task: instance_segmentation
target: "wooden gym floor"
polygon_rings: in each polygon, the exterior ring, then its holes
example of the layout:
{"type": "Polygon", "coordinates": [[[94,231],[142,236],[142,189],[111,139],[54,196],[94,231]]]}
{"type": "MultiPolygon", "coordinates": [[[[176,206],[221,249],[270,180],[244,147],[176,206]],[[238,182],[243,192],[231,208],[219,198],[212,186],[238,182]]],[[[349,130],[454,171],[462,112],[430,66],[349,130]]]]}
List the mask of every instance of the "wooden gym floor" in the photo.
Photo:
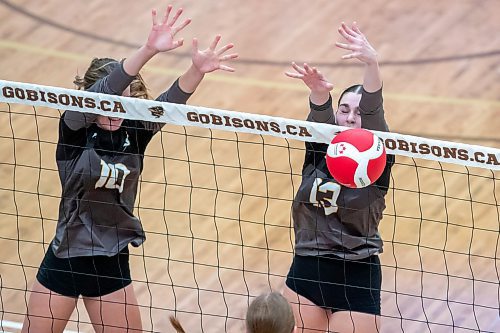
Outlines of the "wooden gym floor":
{"type": "MultiPolygon", "coordinates": [[[[343,52],[334,48],[338,23],[356,20],[379,54],[383,77],[386,117],[393,132],[496,147],[500,147],[500,9],[498,0],[417,1],[375,0],[368,2],[321,0],[229,1],[187,0],[171,2],[176,8],[182,6],[194,22],[178,35],[186,40],[183,48],[154,58],[143,72],[153,96],[160,94],[190,63],[190,40],[196,36],[205,47],[217,33],[223,34],[222,43],[233,42],[241,58],[233,63],[237,73],[217,73],[208,75],[188,104],[301,119],[308,113],[307,87],[283,75],[291,61],[313,63],[335,84],[334,100],[344,87],[361,81],[363,68],[355,61],[341,62],[343,52]]],[[[172,332],[167,318],[175,310],[189,332],[243,331],[242,319],[250,296],[281,288],[291,259],[289,204],[300,181],[302,150],[289,149],[263,146],[261,137],[241,136],[240,151],[239,159],[234,141],[208,140],[210,133],[190,128],[186,131],[206,138],[185,137],[184,129],[171,126],[149,147],[137,209],[149,238],[142,248],[132,250],[132,270],[146,331],[172,332]],[[168,156],[167,161],[154,156],[168,156]]],[[[387,215],[380,225],[385,241],[383,295],[384,332],[500,332],[498,274],[499,261],[497,200],[499,185],[490,172],[470,169],[483,178],[458,174],[419,169],[419,184],[413,166],[396,165],[393,183],[398,190],[387,196],[387,215]],[[444,201],[440,196],[446,191],[451,199],[444,201]],[[413,193],[419,185],[421,194],[413,193]]],[[[167,4],[159,1],[46,0],[42,2],[0,0],[0,79],[72,88],[75,73],[82,74],[93,57],[126,57],[145,40],[150,26],[150,8],[164,9],[167,4]]],[[[58,111],[39,109],[36,124],[32,108],[12,107],[29,115],[9,115],[2,104],[0,116],[0,308],[1,330],[14,331],[23,318],[29,289],[46,246],[53,236],[60,192],[54,158],[58,111]]],[[[81,305],[68,326],[68,330],[92,331],[81,305]]],[[[213,133],[215,138],[235,140],[234,134],[213,133]]],[[[444,167],[466,173],[466,168],[444,167]]],[[[266,143],[286,142],[265,138],[266,143]]],[[[401,158],[400,163],[414,163],[401,158]]]]}

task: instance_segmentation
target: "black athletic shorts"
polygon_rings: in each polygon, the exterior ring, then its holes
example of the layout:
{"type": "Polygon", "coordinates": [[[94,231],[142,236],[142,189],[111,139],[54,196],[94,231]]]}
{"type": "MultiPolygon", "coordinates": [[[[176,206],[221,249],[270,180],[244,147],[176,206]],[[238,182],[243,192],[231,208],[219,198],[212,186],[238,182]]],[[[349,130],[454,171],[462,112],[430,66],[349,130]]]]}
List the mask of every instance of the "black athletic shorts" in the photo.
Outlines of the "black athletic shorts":
{"type": "Polygon", "coordinates": [[[80,295],[88,297],[97,297],[105,295],[121,289],[125,287],[131,283],[130,269],[129,264],[129,251],[127,246],[119,254],[110,257],[101,255],[97,256],[90,256],[67,258],[60,258],[56,257],[52,249],[52,245],[49,245],[48,249],[37,273],[37,280],[44,286],[50,290],[64,296],[73,297],[79,297],[80,295]]]}
{"type": "Polygon", "coordinates": [[[382,277],[379,258],[375,255],[364,259],[356,260],[348,260],[333,256],[303,256],[295,255],[285,283],[289,288],[318,306],[333,312],[342,311],[352,311],[380,315],[380,297],[382,277]]]}

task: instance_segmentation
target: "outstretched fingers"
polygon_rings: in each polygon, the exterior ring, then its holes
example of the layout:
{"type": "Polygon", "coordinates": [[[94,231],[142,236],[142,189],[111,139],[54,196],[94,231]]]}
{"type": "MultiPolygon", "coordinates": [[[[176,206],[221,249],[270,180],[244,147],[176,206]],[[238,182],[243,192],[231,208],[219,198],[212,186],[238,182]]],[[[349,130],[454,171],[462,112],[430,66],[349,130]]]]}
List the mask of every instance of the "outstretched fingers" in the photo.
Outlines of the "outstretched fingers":
{"type": "Polygon", "coordinates": [[[337,42],[334,44],[339,48],[347,50],[352,52],[342,56],[341,59],[348,59],[355,58],[359,57],[362,53],[362,46],[353,44],[349,44],[337,42]]]}
{"type": "Polygon", "coordinates": [[[176,34],[183,29],[189,24],[191,23],[191,19],[189,18],[185,20],[179,25],[180,26],[172,27],[172,35],[174,35],[176,34]]]}
{"type": "Polygon", "coordinates": [[[356,38],[350,35],[341,27],[339,27],[338,30],[339,34],[343,37],[348,41],[350,42],[354,42],[356,39],[356,38]]]}
{"type": "Polygon", "coordinates": [[[333,89],[333,84],[330,83],[316,67],[311,66],[307,63],[303,63],[303,66],[299,66],[294,62],[292,62],[292,67],[296,72],[286,71],[284,74],[288,77],[302,80],[308,87],[311,91],[318,92],[327,92],[333,89]]]}
{"type": "Polygon", "coordinates": [[[154,27],[155,26],[157,25],[157,13],[156,9],[152,9],[151,13],[152,17],[152,21],[154,27]]]}
{"type": "Polygon", "coordinates": [[[218,59],[220,59],[220,61],[225,61],[235,59],[239,57],[240,56],[236,53],[232,53],[234,54],[230,54],[222,56],[218,59]]]}
{"type": "Polygon", "coordinates": [[[360,52],[352,52],[354,53],[347,54],[342,56],[341,59],[348,59],[357,58],[361,56],[363,54],[360,52]]]}
{"type": "Polygon", "coordinates": [[[192,43],[192,52],[195,53],[199,51],[199,43],[197,38],[193,38],[192,43]]]}
{"type": "Polygon", "coordinates": [[[310,66],[306,63],[304,63],[304,68],[307,74],[310,75],[314,75],[318,73],[315,67],[312,67],[310,66]]]}
{"type": "Polygon", "coordinates": [[[341,25],[338,29],[339,34],[343,37],[348,41],[352,43],[361,41],[358,34],[356,33],[351,29],[350,29],[343,21],[341,25]]]}
{"type": "Polygon", "coordinates": [[[216,48],[218,44],[221,39],[221,35],[219,34],[217,35],[216,35],[214,39],[210,45],[209,48],[211,51],[215,51],[216,48]]]}
{"type": "Polygon", "coordinates": [[[359,37],[358,36],[357,32],[356,32],[344,22],[342,22],[341,25],[342,29],[349,35],[355,38],[359,37]]]}
{"type": "MultiPolygon", "coordinates": [[[[216,52],[214,51],[216,56],[218,57],[220,63],[221,62],[226,61],[238,58],[240,56],[236,53],[229,54],[223,55],[223,54],[234,47],[234,44],[230,43],[222,47],[217,51],[216,52]]],[[[220,64],[219,65],[219,69],[226,71],[233,72],[236,70],[232,67],[226,65],[220,64]]],[[[211,50],[214,50],[219,42],[222,36],[218,35],[217,35],[213,42],[211,46],[211,50]],[[212,45],[214,48],[212,49],[212,45]]]]}
{"type": "Polygon", "coordinates": [[[361,38],[365,38],[364,34],[363,34],[359,28],[359,27],[356,21],[354,21],[352,25],[352,30],[356,32],[361,38]]]}
{"type": "Polygon", "coordinates": [[[336,42],[335,45],[340,48],[347,50],[354,51],[358,51],[362,49],[362,46],[354,44],[345,44],[347,43],[336,42]]]}
{"type": "Polygon", "coordinates": [[[332,84],[325,80],[324,76],[323,75],[316,67],[312,67],[312,73],[313,75],[318,77],[322,79],[321,80],[326,82],[326,86],[329,88],[333,88],[333,84],[332,84]]]}
{"type": "Polygon", "coordinates": [[[184,40],[182,37],[181,39],[174,41],[173,40],[172,47],[171,49],[175,49],[182,46],[184,42],[184,40]]]}
{"type": "Polygon", "coordinates": [[[235,53],[224,55],[223,54],[234,47],[233,43],[226,44],[226,45],[217,50],[216,49],[221,39],[221,35],[218,34],[214,39],[209,47],[209,50],[213,52],[215,56],[217,56],[220,62],[221,61],[225,61],[237,58],[239,55],[235,53]]]}
{"type": "Polygon", "coordinates": [[[227,71],[230,72],[235,72],[235,69],[232,67],[225,65],[220,64],[218,68],[221,70],[227,71]]]}
{"type": "Polygon", "coordinates": [[[162,22],[162,24],[166,24],[168,20],[170,13],[173,7],[171,6],[173,5],[168,5],[166,10],[165,11],[162,22]]]}
{"type": "MultiPolygon", "coordinates": [[[[284,72],[285,76],[292,78],[299,78],[299,74],[295,72],[286,71],[284,72]]],[[[296,63],[294,62],[291,63],[292,67],[294,67],[292,66],[296,63]]]]}
{"type": "Polygon", "coordinates": [[[292,67],[299,73],[303,75],[305,75],[307,73],[306,70],[299,66],[294,62],[292,62],[292,67]]]}
{"type": "Polygon", "coordinates": [[[221,55],[230,49],[234,47],[234,44],[230,43],[221,48],[216,52],[215,53],[220,56],[221,55]]]}
{"type": "MultiPolygon", "coordinates": [[[[168,14],[167,16],[166,14],[165,19],[163,23],[171,27],[175,24],[178,19],[183,12],[183,9],[181,8],[179,8],[170,22],[168,22],[168,14]]],[[[169,15],[170,11],[168,11],[168,13],[169,15]]]]}
{"type": "Polygon", "coordinates": [[[185,28],[192,21],[189,18],[182,21],[182,23],[177,23],[177,22],[184,9],[178,9],[173,17],[170,15],[173,10],[173,6],[168,4],[167,8],[161,18],[158,17],[158,12],[155,8],[151,11],[152,21],[153,25],[149,34],[146,44],[150,49],[160,52],[168,51],[179,47],[183,45],[183,39],[175,40],[174,39],[177,33],[185,28]]]}
{"type": "Polygon", "coordinates": [[[193,65],[202,73],[205,74],[219,69],[225,71],[234,72],[235,70],[234,68],[226,65],[223,65],[222,62],[238,58],[239,55],[237,53],[223,54],[234,47],[234,44],[230,43],[221,47],[220,49],[217,49],[217,45],[218,45],[221,39],[221,35],[217,34],[207,49],[199,50],[198,40],[195,38],[193,39],[192,56],[193,65]]]}
{"type": "Polygon", "coordinates": [[[293,70],[294,68],[295,72],[285,71],[285,75],[291,78],[299,79],[303,79],[312,72],[312,70],[307,63],[304,63],[303,67],[302,67],[298,65],[294,62],[291,63],[293,70]]]}
{"type": "Polygon", "coordinates": [[[285,72],[285,75],[291,78],[299,79],[303,79],[304,77],[304,75],[302,74],[291,72],[287,72],[289,71],[285,72]]]}
{"type": "Polygon", "coordinates": [[[341,59],[347,59],[358,58],[363,55],[363,49],[365,41],[364,36],[359,29],[356,22],[353,22],[352,27],[350,27],[343,22],[342,22],[340,27],[338,29],[340,35],[345,38],[346,42],[336,42],[335,45],[340,48],[351,52],[342,56],[341,59]]]}

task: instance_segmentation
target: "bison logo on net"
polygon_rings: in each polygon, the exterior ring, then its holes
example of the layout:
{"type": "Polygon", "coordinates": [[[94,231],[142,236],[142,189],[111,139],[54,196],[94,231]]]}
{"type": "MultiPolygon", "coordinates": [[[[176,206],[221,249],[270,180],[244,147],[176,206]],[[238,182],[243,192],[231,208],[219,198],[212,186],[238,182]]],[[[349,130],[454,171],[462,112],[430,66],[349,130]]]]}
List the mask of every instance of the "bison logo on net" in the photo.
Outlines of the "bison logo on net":
{"type": "Polygon", "coordinates": [[[148,109],[154,117],[159,118],[164,115],[165,111],[163,107],[161,106],[152,106],[154,107],[149,107],[148,109]]]}

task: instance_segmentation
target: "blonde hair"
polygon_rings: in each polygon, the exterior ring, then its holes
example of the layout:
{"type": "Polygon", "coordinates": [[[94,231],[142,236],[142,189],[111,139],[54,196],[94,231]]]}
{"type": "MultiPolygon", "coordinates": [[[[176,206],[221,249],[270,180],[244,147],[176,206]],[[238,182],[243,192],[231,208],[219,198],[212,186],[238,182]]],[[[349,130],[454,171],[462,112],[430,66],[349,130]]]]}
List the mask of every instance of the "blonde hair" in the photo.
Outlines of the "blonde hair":
{"type": "Polygon", "coordinates": [[[170,316],[170,318],[169,318],[172,325],[176,331],[176,332],[181,333],[185,333],[185,332],[182,326],[178,320],[174,316],[170,316]]]}
{"type": "MultiPolygon", "coordinates": [[[[76,75],[73,82],[79,90],[87,90],[100,79],[110,74],[116,67],[120,65],[120,62],[111,58],[94,58],[85,73],[83,77],[76,75]]],[[[144,99],[150,99],[149,92],[141,75],[137,74],[135,78],[130,85],[130,96],[132,97],[144,99]]]]}
{"type": "MultiPolygon", "coordinates": [[[[254,299],[247,310],[246,321],[246,325],[247,333],[292,333],[295,327],[295,322],[293,312],[291,307],[287,300],[280,294],[275,292],[265,294],[261,295],[254,299]]],[[[176,332],[181,333],[186,333],[180,323],[175,317],[171,316],[169,319],[176,332]]]]}
{"type": "Polygon", "coordinates": [[[258,296],[258,297],[253,300],[248,309],[246,319],[247,333],[290,333],[294,330],[295,322],[293,312],[291,307],[287,300],[280,294],[276,292],[272,292],[258,296]]]}

